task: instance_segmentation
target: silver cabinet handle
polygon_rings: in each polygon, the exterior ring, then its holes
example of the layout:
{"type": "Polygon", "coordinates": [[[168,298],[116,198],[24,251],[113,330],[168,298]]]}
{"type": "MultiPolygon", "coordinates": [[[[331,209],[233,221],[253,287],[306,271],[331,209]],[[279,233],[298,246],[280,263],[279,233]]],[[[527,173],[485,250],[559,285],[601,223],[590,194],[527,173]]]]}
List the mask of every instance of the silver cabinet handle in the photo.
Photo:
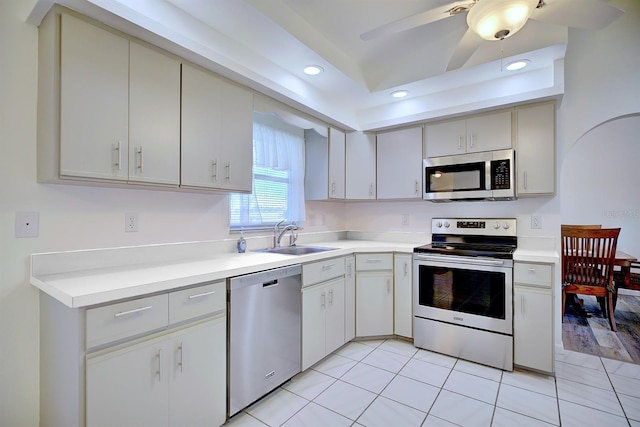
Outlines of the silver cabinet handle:
{"type": "Polygon", "coordinates": [[[118,141],[114,149],[116,157],[115,166],[116,166],[118,171],[122,170],[121,169],[121,141],[118,141]]]}
{"type": "Polygon", "coordinates": [[[536,269],[534,268],[528,268],[528,272],[532,273],[532,274],[536,272],[536,269]]]}
{"type": "Polygon", "coordinates": [[[137,152],[139,155],[139,161],[138,168],[141,174],[142,172],[143,174],[143,147],[141,144],[137,152]]]}
{"type": "Polygon", "coordinates": [[[331,190],[332,195],[335,195],[336,185],[336,184],[337,183],[333,182],[332,181],[331,190]]]}
{"type": "Polygon", "coordinates": [[[389,294],[391,290],[390,281],[388,278],[386,283],[387,285],[387,293],[389,294]]]}
{"type": "Polygon", "coordinates": [[[526,190],[528,186],[527,177],[527,171],[524,171],[524,189],[526,190]]]}
{"type": "Polygon", "coordinates": [[[460,134],[458,136],[458,150],[461,150],[462,148],[462,144],[463,136],[464,135],[460,134]]]}
{"type": "Polygon", "coordinates": [[[408,264],[405,260],[404,265],[404,276],[406,277],[408,274],[408,264]]]}
{"type": "Polygon", "coordinates": [[[368,263],[380,263],[382,260],[379,258],[369,258],[365,261],[368,263]]]}
{"type": "Polygon", "coordinates": [[[419,181],[417,180],[415,180],[415,194],[418,195],[419,193],[419,181]]]}
{"type": "Polygon", "coordinates": [[[324,291],[321,295],[321,308],[326,308],[326,297],[324,291]]]}
{"type": "Polygon", "coordinates": [[[150,306],[141,307],[134,309],[126,311],[120,312],[114,314],[114,317],[119,317],[133,314],[148,310],[152,308],[151,304],[150,306]]]}
{"type": "Polygon", "coordinates": [[[208,291],[210,292],[206,292],[198,294],[191,295],[187,298],[191,299],[194,299],[203,297],[215,294],[217,292],[213,291],[208,291]]]}
{"type": "Polygon", "coordinates": [[[369,190],[369,197],[372,198],[373,198],[373,183],[370,183],[369,190]]]}
{"type": "Polygon", "coordinates": [[[226,174],[225,180],[228,182],[230,181],[230,161],[225,164],[226,174]]]}
{"type": "Polygon", "coordinates": [[[329,306],[332,306],[333,304],[333,289],[329,290],[329,306]]]}
{"type": "Polygon", "coordinates": [[[521,315],[524,315],[525,313],[525,306],[524,295],[521,295],[521,315]]]}
{"type": "Polygon", "coordinates": [[[179,355],[178,367],[180,368],[180,372],[183,372],[183,344],[181,341],[178,347],[179,355]]]}
{"type": "Polygon", "coordinates": [[[334,264],[326,264],[322,266],[321,271],[326,271],[331,269],[336,265],[334,264]]]}
{"type": "Polygon", "coordinates": [[[470,143],[469,147],[472,148],[474,147],[474,139],[476,138],[475,133],[471,132],[470,136],[469,137],[469,143],[470,143]]]}
{"type": "Polygon", "coordinates": [[[213,181],[217,181],[217,176],[218,170],[217,166],[218,164],[217,159],[216,159],[212,161],[212,177],[213,181]]]}
{"type": "Polygon", "coordinates": [[[156,354],[157,368],[155,375],[158,377],[158,381],[161,381],[161,349],[159,349],[156,354]]]}

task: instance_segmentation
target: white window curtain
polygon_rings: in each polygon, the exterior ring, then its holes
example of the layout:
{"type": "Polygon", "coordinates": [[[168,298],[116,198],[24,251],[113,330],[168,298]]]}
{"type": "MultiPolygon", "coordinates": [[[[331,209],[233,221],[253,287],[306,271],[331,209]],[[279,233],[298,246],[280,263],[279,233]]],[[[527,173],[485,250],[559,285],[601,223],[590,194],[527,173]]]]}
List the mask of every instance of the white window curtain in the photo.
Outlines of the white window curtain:
{"type": "Polygon", "coordinates": [[[253,135],[253,194],[234,194],[230,196],[230,229],[245,229],[270,227],[283,219],[301,225],[305,217],[304,183],[305,163],[304,140],[304,130],[288,125],[272,114],[263,114],[255,112],[254,116],[253,135]]]}

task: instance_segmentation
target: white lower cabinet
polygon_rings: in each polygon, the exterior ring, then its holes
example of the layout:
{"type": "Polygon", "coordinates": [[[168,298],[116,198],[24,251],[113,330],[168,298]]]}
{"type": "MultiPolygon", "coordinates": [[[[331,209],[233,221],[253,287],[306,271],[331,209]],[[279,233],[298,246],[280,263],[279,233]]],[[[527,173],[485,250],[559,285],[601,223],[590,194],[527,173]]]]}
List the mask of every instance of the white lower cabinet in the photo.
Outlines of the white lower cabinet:
{"type": "Polygon", "coordinates": [[[394,254],[394,334],[400,336],[411,338],[413,337],[413,318],[412,295],[412,256],[409,254],[394,254]]]}
{"type": "Polygon", "coordinates": [[[226,317],[222,316],[168,335],[87,356],[86,390],[87,422],[88,427],[116,425],[190,426],[224,424],[226,414],[226,368],[224,347],[220,347],[226,340],[226,317]]]}
{"type": "Polygon", "coordinates": [[[333,258],[326,260],[303,265],[302,310],[302,370],[305,370],[345,343],[345,258],[333,258]]]}
{"type": "Polygon", "coordinates": [[[157,295],[142,297],[95,307],[70,308],[47,296],[42,296],[40,306],[41,392],[40,419],[43,426],[88,427],[111,426],[215,426],[224,424],[226,417],[226,332],[226,281],[222,280],[157,295]]]}
{"type": "Polygon", "coordinates": [[[345,257],[345,342],[348,342],[354,339],[356,335],[356,326],[355,328],[356,321],[355,317],[356,295],[355,262],[355,258],[353,255],[345,257]]]}
{"type": "Polygon", "coordinates": [[[549,264],[514,262],[514,364],[523,367],[549,373],[554,373],[553,328],[553,296],[551,287],[553,266],[549,264]]]}
{"type": "Polygon", "coordinates": [[[388,335],[392,335],[394,331],[393,324],[394,320],[393,316],[394,310],[393,303],[394,299],[393,290],[393,255],[389,253],[356,254],[356,337],[362,337],[388,335]]]}
{"type": "Polygon", "coordinates": [[[344,278],[337,278],[323,284],[313,286],[302,290],[302,308],[303,312],[302,329],[303,344],[302,355],[302,370],[305,370],[345,343],[344,336],[344,278]]]}

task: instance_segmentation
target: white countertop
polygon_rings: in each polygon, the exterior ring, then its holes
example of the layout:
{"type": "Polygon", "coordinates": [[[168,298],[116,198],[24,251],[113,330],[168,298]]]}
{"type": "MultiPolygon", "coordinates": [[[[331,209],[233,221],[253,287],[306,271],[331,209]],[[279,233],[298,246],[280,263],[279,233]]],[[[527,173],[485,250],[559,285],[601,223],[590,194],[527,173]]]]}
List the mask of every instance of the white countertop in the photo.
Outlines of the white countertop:
{"type": "MultiPolygon", "coordinates": [[[[39,265],[41,258],[55,256],[57,262],[64,258],[65,253],[46,254],[32,254],[31,284],[71,308],[85,307],[183,287],[295,264],[299,264],[361,252],[400,252],[411,253],[416,244],[412,243],[348,240],[313,243],[313,246],[322,246],[336,248],[335,250],[297,256],[249,251],[243,254],[233,253],[222,253],[202,259],[120,265],[111,265],[103,267],[96,265],[91,268],[77,270],[71,265],[67,271],[49,272],[39,265]]],[[[90,256],[92,251],[76,252],[67,252],[69,258],[77,258],[79,253],[90,256]]]]}
{"type": "MultiPolygon", "coordinates": [[[[321,242],[313,242],[312,246],[323,246],[335,248],[335,250],[296,256],[250,251],[243,254],[212,251],[205,241],[178,245],[174,244],[37,254],[31,256],[31,284],[70,308],[81,308],[178,288],[295,264],[299,264],[356,253],[385,252],[411,253],[414,247],[420,245],[413,242],[389,242],[374,240],[332,240],[321,242]]],[[[558,263],[558,256],[552,245],[528,245],[514,252],[514,260],[521,261],[558,263]]]]}

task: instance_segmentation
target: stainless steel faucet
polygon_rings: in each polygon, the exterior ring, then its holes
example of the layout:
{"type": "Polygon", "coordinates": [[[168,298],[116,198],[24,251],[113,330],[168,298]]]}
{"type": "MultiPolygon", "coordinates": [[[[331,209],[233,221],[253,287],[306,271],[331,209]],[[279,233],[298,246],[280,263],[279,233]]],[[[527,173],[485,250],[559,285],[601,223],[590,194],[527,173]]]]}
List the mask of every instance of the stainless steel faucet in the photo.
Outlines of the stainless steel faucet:
{"type": "Polygon", "coordinates": [[[290,242],[290,246],[295,245],[295,241],[297,240],[297,236],[294,236],[294,231],[299,229],[296,223],[292,222],[291,224],[287,225],[281,230],[280,227],[285,220],[283,220],[278,223],[274,226],[273,247],[275,248],[280,247],[280,243],[283,236],[287,231],[291,231],[290,242]]]}

